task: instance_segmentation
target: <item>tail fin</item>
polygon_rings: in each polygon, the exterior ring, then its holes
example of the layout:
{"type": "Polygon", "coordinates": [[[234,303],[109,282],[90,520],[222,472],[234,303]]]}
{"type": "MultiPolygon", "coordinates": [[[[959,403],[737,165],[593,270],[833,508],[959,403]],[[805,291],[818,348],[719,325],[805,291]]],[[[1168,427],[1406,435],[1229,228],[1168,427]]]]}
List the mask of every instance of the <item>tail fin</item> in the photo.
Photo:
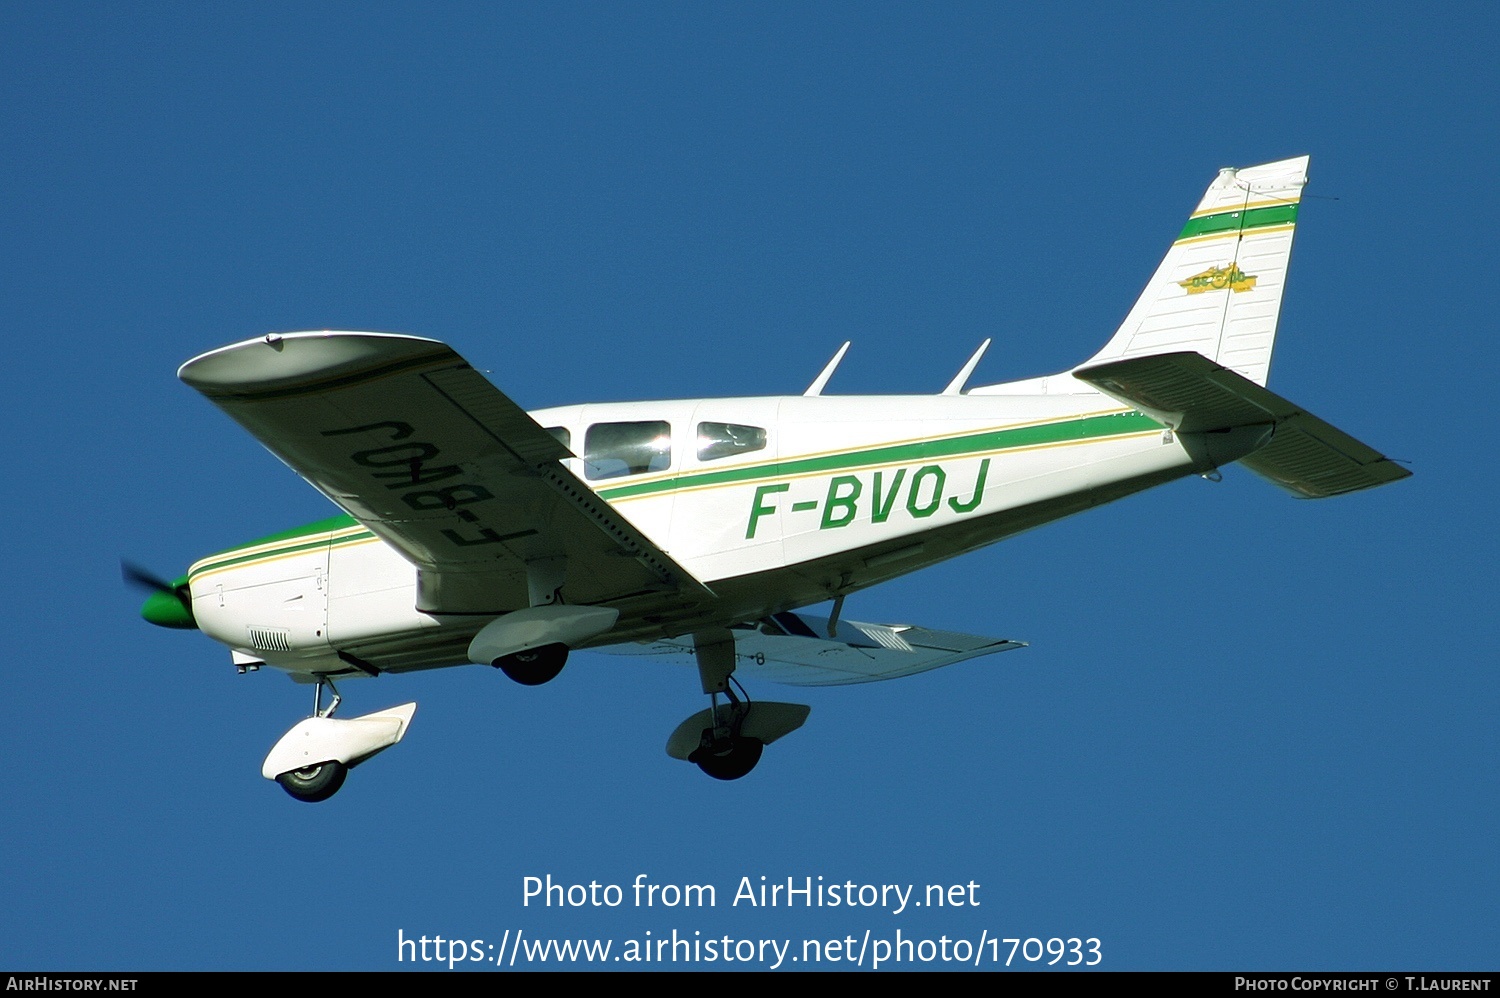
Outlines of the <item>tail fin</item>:
{"type": "Polygon", "coordinates": [[[1304,156],[1249,168],[1221,170],[1114,337],[1081,368],[1122,359],[1192,350],[1264,386],[1267,378],[1299,204],[1310,157],[1304,156]]]}

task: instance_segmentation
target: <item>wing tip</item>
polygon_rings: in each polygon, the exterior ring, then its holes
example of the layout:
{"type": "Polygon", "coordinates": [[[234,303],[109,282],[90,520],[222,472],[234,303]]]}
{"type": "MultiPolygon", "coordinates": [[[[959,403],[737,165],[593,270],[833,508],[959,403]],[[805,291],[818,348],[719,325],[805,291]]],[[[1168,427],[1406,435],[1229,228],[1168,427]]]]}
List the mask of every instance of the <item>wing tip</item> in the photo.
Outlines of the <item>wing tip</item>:
{"type": "Polygon", "coordinates": [[[462,360],[447,345],[432,339],[395,333],[338,331],[279,332],[233,343],[199,355],[182,364],[177,373],[180,380],[209,397],[253,398],[266,392],[280,394],[288,390],[315,389],[353,383],[422,364],[462,360]]]}

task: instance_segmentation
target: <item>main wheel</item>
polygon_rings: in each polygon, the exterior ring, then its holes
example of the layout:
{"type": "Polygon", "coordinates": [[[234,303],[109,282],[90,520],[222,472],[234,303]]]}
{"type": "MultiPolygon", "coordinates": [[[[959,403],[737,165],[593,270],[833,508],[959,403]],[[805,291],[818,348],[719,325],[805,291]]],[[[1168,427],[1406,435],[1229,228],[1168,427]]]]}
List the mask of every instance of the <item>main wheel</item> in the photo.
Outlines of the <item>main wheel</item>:
{"type": "Polygon", "coordinates": [[[347,775],[347,766],[337,761],[331,761],[280,774],[276,779],[287,793],[298,800],[306,802],[320,802],[329,798],[341,788],[347,775]]]}
{"type": "Polygon", "coordinates": [[[756,766],[762,755],[764,744],[761,740],[752,737],[736,736],[730,740],[728,748],[717,752],[705,746],[693,751],[690,758],[705,774],[716,779],[726,781],[739,779],[746,775],[756,766]]]}
{"type": "Polygon", "coordinates": [[[555,643],[505,656],[495,660],[492,664],[512,680],[522,685],[535,686],[547,683],[559,674],[567,660],[569,649],[565,644],[555,643]]]}

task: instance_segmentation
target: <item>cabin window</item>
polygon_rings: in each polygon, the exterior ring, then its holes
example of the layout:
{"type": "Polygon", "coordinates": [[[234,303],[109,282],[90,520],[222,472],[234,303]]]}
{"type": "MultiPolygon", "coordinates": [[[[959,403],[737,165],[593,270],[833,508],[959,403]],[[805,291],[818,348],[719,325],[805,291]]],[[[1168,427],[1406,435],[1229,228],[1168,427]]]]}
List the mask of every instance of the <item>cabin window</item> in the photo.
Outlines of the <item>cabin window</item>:
{"type": "Polygon", "coordinates": [[[546,427],[545,431],[557,440],[562,446],[571,450],[571,435],[568,428],[560,426],[546,427]]]}
{"type": "Polygon", "coordinates": [[[697,427],[697,456],[700,461],[709,461],[731,456],[749,453],[764,449],[766,445],[766,429],[745,425],[711,422],[700,422],[697,427]]]}
{"type": "Polygon", "coordinates": [[[664,421],[596,423],[587,430],[585,444],[585,474],[589,480],[598,480],[667,470],[671,463],[671,431],[669,423],[664,421]]]}

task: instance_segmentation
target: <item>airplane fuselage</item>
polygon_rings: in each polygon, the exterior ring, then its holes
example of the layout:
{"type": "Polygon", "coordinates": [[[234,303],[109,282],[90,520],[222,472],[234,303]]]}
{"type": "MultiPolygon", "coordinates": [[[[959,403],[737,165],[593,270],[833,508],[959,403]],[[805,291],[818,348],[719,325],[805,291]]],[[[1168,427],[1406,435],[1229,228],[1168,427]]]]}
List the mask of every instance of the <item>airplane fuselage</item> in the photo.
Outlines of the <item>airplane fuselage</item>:
{"type": "MultiPolygon", "coordinates": [[[[955,396],[802,396],[591,404],[538,410],[530,415],[576,454],[562,465],[718,595],[711,621],[689,614],[667,620],[625,611],[618,626],[595,644],[675,636],[701,627],[754,619],[861,589],[1079,510],[1193,472],[1196,460],[1162,424],[1082,385],[1066,394],[1013,394],[1019,383],[955,396]]],[[[347,668],[349,656],[385,672],[462,663],[468,641],[490,616],[419,612],[417,571],[408,560],[351,517],[341,516],[204,558],[189,569],[194,614],[203,632],[237,650],[237,660],[266,662],[301,674],[347,668]]],[[[458,501],[483,531],[485,490],[470,491],[461,474],[443,482],[418,481],[412,489],[458,501]]]]}

